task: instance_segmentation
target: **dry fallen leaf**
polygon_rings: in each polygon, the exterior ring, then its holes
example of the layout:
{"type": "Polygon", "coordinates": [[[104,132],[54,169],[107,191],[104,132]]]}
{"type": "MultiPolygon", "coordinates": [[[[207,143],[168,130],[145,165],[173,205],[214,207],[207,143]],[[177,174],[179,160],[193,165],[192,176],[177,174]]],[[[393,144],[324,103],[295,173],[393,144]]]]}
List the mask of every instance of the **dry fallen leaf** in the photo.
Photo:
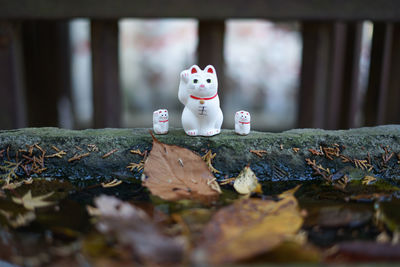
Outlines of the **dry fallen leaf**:
{"type": "Polygon", "coordinates": [[[98,230],[104,234],[114,236],[119,244],[130,248],[134,257],[141,261],[141,264],[145,263],[149,266],[161,266],[157,264],[167,264],[178,263],[182,260],[183,252],[183,243],[178,239],[164,235],[161,231],[146,213],[142,210],[128,203],[111,196],[102,195],[94,200],[96,207],[96,213],[99,217],[96,226],[98,230]]]}
{"type": "Polygon", "coordinates": [[[153,136],[153,146],[149,156],[145,162],[144,171],[143,186],[148,187],[152,194],[160,197],[166,200],[173,201],[184,199],[188,199],[199,200],[203,202],[208,203],[217,199],[221,191],[215,177],[214,177],[201,157],[186,148],[182,148],[177,146],[164,144],[159,141],[153,136]]]}
{"type": "Polygon", "coordinates": [[[250,194],[254,192],[258,193],[262,193],[261,185],[259,184],[258,179],[254,173],[249,166],[246,166],[239,174],[237,178],[235,180],[233,185],[236,191],[241,194],[250,194]]]}
{"type": "Polygon", "coordinates": [[[253,198],[240,200],[231,205],[221,209],[213,216],[212,220],[208,223],[203,232],[203,241],[198,248],[195,258],[198,261],[207,261],[212,264],[223,264],[236,262],[249,259],[267,252],[281,244],[281,243],[294,237],[301,227],[303,222],[303,218],[299,209],[297,201],[292,190],[278,196],[283,199],[278,201],[257,199],[253,198]],[[198,258],[202,254],[205,258],[198,258]]]}
{"type": "Polygon", "coordinates": [[[19,227],[28,225],[31,222],[36,219],[36,216],[34,212],[32,211],[27,212],[23,214],[18,214],[14,216],[11,212],[5,211],[0,209],[0,214],[4,216],[7,220],[10,226],[14,227],[12,228],[17,228],[19,227]]]}
{"type": "Polygon", "coordinates": [[[56,203],[52,202],[45,201],[43,200],[51,196],[54,192],[51,192],[47,194],[40,196],[32,197],[31,190],[29,190],[22,198],[18,198],[12,197],[13,202],[23,205],[26,209],[31,210],[35,210],[35,208],[45,207],[48,206],[53,205],[56,203]]]}

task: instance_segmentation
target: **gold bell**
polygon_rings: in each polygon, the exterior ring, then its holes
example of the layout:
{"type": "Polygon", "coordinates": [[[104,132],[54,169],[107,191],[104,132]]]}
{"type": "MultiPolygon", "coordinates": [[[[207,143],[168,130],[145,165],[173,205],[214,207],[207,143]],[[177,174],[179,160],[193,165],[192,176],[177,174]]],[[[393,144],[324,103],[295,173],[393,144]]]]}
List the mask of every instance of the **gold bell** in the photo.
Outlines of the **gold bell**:
{"type": "Polygon", "coordinates": [[[200,104],[204,104],[206,102],[204,100],[200,100],[200,104]]]}

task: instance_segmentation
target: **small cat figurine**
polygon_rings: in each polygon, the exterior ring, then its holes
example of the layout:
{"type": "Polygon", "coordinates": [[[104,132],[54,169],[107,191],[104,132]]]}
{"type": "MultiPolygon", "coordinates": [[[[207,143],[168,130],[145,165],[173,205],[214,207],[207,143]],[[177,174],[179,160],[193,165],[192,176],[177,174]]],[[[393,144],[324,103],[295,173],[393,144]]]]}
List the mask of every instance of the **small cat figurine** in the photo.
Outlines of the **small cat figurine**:
{"type": "Polygon", "coordinates": [[[185,105],[182,115],[182,125],[186,134],[192,136],[212,136],[220,133],[223,120],[223,114],[220,108],[220,103],[218,95],[218,82],[215,69],[212,65],[208,65],[203,71],[196,65],[194,65],[188,69],[181,72],[180,77],[180,82],[178,96],[179,100],[185,105]]]}
{"type": "Polygon", "coordinates": [[[160,109],[153,112],[153,129],[156,134],[167,134],[169,129],[169,121],[168,110],[166,109],[160,109]]]}
{"type": "Polygon", "coordinates": [[[250,132],[250,118],[251,120],[250,114],[249,112],[242,110],[235,113],[235,132],[240,135],[248,135],[250,132]]]}

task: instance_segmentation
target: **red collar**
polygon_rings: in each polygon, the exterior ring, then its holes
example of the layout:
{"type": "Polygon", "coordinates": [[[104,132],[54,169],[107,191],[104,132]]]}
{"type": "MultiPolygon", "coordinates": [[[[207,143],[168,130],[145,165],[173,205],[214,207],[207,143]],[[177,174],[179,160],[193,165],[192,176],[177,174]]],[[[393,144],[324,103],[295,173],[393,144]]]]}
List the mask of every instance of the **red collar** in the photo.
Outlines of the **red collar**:
{"type": "Polygon", "coordinates": [[[250,122],[243,122],[239,121],[239,123],[244,124],[250,124],[250,122]]]}
{"type": "Polygon", "coordinates": [[[168,118],[167,120],[159,121],[160,122],[168,122],[168,118]]]}
{"type": "Polygon", "coordinates": [[[215,98],[215,96],[216,98],[218,94],[217,92],[214,96],[210,97],[202,98],[191,95],[189,96],[192,98],[198,100],[210,100],[215,98]]]}

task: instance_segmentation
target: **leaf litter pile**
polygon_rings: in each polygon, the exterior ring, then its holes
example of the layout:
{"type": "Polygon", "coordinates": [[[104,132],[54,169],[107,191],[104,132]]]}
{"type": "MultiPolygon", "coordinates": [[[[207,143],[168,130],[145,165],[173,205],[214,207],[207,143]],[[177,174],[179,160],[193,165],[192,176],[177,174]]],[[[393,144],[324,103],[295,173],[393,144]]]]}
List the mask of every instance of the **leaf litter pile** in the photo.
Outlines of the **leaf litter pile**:
{"type": "MultiPolygon", "coordinates": [[[[202,156],[185,148],[162,143],[153,136],[153,146],[150,152],[133,149],[130,153],[142,157],[140,161],[131,163],[126,167],[133,172],[142,173],[142,181],[131,182],[113,179],[83,186],[70,180],[43,178],[39,176],[46,171],[46,159],[64,159],[70,164],[94,154],[104,159],[112,156],[119,150],[101,151],[94,143],[68,151],[52,146],[49,153],[37,143],[17,151],[15,158],[11,158],[9,148],[0,151],[3,160],[0,166],[2,181],[0,193],[0,264],[7,263],[25,266],[129,266],[244,265],[271,263],[334,263],[385,262],[400,261],[400,211],[399,188],[383,181],[370,172],[378,166],[380,172],[394,160],[400,166],[400,155],[385,147],[381,158],[374,160],[379,162],[375,165],[370,157],[363,159],[352,159],[343,154],[340,145],[335,145],[309,149],[310,157],[304,162],[321,180],[309,182],[260,182],[249,163],[236,177],[227,177],[217,180],[214,174],[220,173],[213,165],[213,160],[219,155],[208,150],[202,156]],[[331,168],[323,165],[321,158],[330,161],[339,160],[346,163],[363,175],[356,186],[351,183],[349,168],[333,172],[331,168]]],[[[260,159],[268,157],[268,150],[249,150],[260,159]]],[[[295,153],[301,153],[300,148],[288,148],[295,153]]],[[[278,173],[282,178],[287,174],[281,169],[278,173]]]]}

